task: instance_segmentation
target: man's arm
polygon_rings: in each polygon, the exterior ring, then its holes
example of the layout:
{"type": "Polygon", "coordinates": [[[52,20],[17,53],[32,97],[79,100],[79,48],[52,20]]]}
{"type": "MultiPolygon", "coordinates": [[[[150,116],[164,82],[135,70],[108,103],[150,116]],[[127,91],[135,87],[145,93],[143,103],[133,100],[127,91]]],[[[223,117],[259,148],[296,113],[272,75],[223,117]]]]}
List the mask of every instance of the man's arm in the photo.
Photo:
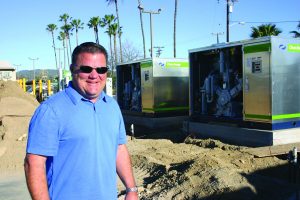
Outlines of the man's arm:
{"type": "MultiPolygon", "coordinates": [[[[125,186],[127,188],[131,188],[136,187],[131,164],[130,156],[128,152],[127,148],[125,144],[123,144],[118,146],[117,159],[116,163],[117,171],[118,174],[121,180],[125,186]]],[[[136,192],[128,192],[126,195],[126,200],[128,199],[133,200],[138,199],[138,193],[136,192]]]]}
{"type": "Polygon", "coordinates": [[[33,200],[50,200],[47,183],[46,177],[46,173],[45,164],[47,158],[44,156],[37,155],[31,154],[27,154],[25,158],[24,166],[27,185],[28,189],[33,200]]]}

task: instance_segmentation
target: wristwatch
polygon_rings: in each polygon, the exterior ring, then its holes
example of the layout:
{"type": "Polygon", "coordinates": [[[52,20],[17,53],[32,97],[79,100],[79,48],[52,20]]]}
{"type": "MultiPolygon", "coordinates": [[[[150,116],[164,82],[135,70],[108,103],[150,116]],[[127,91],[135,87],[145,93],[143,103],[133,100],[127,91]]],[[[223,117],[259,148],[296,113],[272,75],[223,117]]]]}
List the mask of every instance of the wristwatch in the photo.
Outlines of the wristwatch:
{"type": "Polygon", "coordinates": [[[138,192],[138,188],[135,186],[136,187],[126,188],[126,193],[131,192],[138,192]]]}

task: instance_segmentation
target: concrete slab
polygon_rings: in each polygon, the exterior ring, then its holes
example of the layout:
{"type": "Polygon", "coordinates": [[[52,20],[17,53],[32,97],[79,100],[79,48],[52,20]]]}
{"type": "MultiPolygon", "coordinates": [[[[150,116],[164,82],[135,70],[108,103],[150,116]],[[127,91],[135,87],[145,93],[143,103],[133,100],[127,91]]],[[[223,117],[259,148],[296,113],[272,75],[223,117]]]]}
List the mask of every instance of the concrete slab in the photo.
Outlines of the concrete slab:
{"type": "Polygon", "coordinates": [[[265,146],[269,146],[285,144],[300,142],[300,128],[296,128],[280,130],[268,130],[252,129],[237,127],[238,126],[227,125],[213,124],[196,122],[184,121],[183,124],[183,131],[189,134],[195,135],[197,137],[203,137],[217,139],[232,144],[239,145],[256,147],[265,146]]]}
{"type": "Polygon", "coordinates": [[[300,142],[300,128],[290,128],[292,129],[288,129],[278,130],[273,132],[273,145],[276,145],[287,144],[300,142]]]}
{"type": "Polygon", "coordinates": [[[182,126],[183,121],[187,120],[188,118],[188,116],[184,116],[166,117],[156,117],[140,116],[136,116],[123,114],[123,116],[125,124],[133,124],[139,126],[140,126],[151,129],[170,128],[179,128],[179,130],[182,126]]]}

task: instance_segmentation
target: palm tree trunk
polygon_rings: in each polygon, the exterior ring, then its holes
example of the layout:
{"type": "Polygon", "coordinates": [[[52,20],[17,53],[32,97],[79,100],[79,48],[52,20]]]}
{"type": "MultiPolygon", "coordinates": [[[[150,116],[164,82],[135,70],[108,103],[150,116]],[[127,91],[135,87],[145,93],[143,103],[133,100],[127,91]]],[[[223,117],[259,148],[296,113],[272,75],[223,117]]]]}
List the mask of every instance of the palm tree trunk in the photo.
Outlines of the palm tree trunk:
{"type": "Polygon", "coordinates": [[[76,29],[76,46],[78,46],[78,29],[76,29]]]}
{"type": "Polygon", "coordinates": [[[176,25],[177,11],[177,2],[179,1],[175,0],[175,4],[174,17],[174,32],[173,36],[174,46],[174,58],[176,58],[176,25]]]}
{"type": "Polygon", "coordinates": [[[115,63],[113,67],[112,68],[112,78],[113,76],[114,67],[117,65],[118,62],[117,53],[117,39],[115,34],[114,37],[114,48],[115,54],[114,52],[115,58],[115,63]]]}
{"type": "Polygon", "coordinates": [[[123,61],[122,48],[121,37],[121,33],[119,33],[119,39],[120,53],[120,60],[122,64],[123,61]]]}
{"type": "Polygon", "coordinates": [[[64,63],[63,68],[65,68],[66,62],[66,49],[65,40],[63,40],[63,44],[64,58],[64,63]]]}
{"type": "Polygon", "coordinates": [[[121,62],[123,62],[122,49],[121,34],[120,23],[118,9],[118,5],[117,0],[115,0],[115,5],[117,18],[118,24],[118,33],[119,39],[120,53],[120,58],[121,62]]]}
{"type": "MultiPolygon", "coordinates": [[[[145,42],[145,38],[143,26],[142,12],[139,8],[140,14],[140,18],[141,30],[142,34],[143,46],[144,58],[146,58],[146,51],[145,42]]],[[[138,5],[141,5],[141,1],[139,0],[138,1],[138,5]]]]}
{"type": "Polygon", "coordinates": [[[95,41],[98,45],[97,37],[97,34],[95,28],[94,30],[95,41]]]}
{"type": "Polygon", "coordinates": [[[99,44],[98,30],[97,28],[94,28],[95,37],[97,45],[98,44],[99,44]]]}
{"type": "Polygon", "coordinates": [[[113,56],[112,45],[112,39],[111,35],[109,35],[110,41],[110,46],[111,60],[111,67],[113,67],[113,58],[112,60],[113,56]]]}
{"type": "Polygon", "coordinates": [[[70,36],[68,32],[69,47],[69,52],[71,54],[69,54],[71,58],[72,51],[70,39],[70,36]]]}
{"type": "MultiPolygon", "coordinates": [[[[68,43],[68,36],[66,36],[66,41],[65,43],[66,47],[67,55],[68,67],[70,65],[69,56],[68,43]]],[[[65,65],[64,68],[65,70],[65,65]]]]}
{"type": "Polygon", "coordinates": [[[52,35],[53,45],[54,53],[55,57],[56,69],[58,69],[57,60],[56,50],[55,45],[54,34],[52,31],[52,35]]]}

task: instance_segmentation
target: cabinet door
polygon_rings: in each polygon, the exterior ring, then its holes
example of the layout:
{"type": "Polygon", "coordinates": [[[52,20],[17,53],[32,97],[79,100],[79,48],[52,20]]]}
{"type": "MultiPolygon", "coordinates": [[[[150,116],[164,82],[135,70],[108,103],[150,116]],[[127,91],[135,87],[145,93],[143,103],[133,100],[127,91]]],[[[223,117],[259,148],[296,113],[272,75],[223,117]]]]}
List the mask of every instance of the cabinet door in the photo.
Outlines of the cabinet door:
{"type": "Polygon", "coordinates": [[[142,96],[141,94],[142,100],[142,112],[148,113],[152,113],[154,112],[153,107],[154,104],[153,99],[153,65],[152,61],[147,61],[149,62],[141,63],[141,90],[142,96]]]}
{"type": "Polygon", "coordinates": [[[244,72],[243,83],[244,105],[244,119],[254,121],[271,121],[271,105],[270,70],[270,53],[268,50],[263,52],[253,52],[244,54],[244,72]]]}

